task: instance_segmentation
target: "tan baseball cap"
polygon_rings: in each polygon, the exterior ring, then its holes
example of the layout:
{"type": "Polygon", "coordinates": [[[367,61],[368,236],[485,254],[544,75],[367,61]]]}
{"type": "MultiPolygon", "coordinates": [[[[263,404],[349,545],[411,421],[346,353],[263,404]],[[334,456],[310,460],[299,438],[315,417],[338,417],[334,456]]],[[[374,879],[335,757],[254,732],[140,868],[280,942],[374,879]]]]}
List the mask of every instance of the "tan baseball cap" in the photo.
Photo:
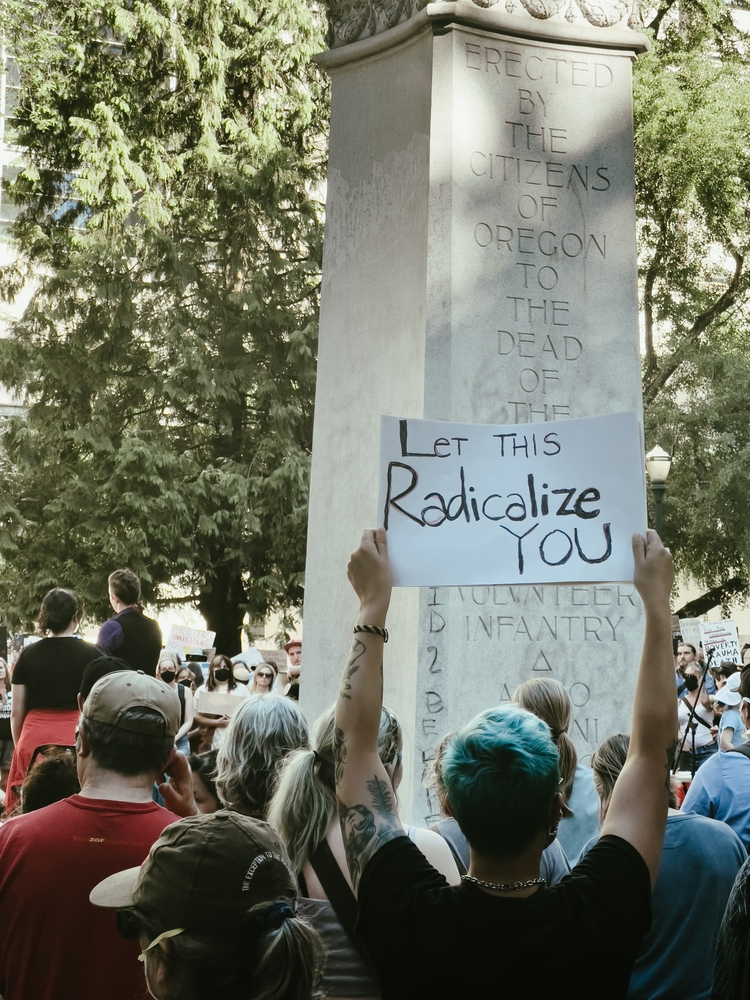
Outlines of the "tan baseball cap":
{"type": "Polygon", "coordinates": [[[99,679],[91,690],[83,706],[83,714],[89,719],[127,730],[153,736],[175,736],[180,726],[180,704],[178,694],[165,683],[140,671],[119,671],[105,675],[99,679]],[[164,726],[147,720],[132,720],[123,718],[125,712],[134,708],[149,708],[160,714],[164,721],[164,726]]]}

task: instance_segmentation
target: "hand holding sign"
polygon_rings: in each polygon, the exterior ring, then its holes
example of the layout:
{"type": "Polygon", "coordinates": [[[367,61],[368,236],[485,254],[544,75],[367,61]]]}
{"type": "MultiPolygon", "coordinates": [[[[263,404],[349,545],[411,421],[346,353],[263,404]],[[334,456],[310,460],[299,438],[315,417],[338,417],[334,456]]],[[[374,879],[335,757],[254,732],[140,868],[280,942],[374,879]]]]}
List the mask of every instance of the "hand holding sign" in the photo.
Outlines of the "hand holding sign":
{"type": "Polygon", "coordinates": [[[362,624],[383,626],[390,601],[392,586],[392,577],[388,553],[387,536],[383,528],[373,530],[365,530],[359,548],[353,553],[347,568],[348,579],[360,600],[362,624]]]}
{"type": "Polygon", "coordinates": [[[632,582],[633,574],[632,535],[646,532],[646,500],[642,442],[634,412],[552,423],[509,426],[451,424],[381,417],[380,508],[382,524],[388,533],[394,586],[463,586],[519,583],[632,582]]]}
{"type": "Polygon", "coordinates": [[[640,535],[634,535],[632,541],[635,568],[634,582],[645,607],[655,614],[661,614],[668,611],[674,575],[672,558],[669,550],[664,547],[657,533],[649,529],[645,538],[640,535]]]}

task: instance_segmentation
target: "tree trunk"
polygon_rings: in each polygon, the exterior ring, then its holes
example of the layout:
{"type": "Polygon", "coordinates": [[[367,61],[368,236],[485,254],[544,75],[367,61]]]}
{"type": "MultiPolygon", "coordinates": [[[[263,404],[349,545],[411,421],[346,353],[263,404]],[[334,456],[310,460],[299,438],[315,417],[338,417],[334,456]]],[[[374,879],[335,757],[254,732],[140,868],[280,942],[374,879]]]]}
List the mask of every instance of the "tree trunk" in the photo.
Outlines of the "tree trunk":
{"type": "Polygon", "coordinates": [[[746,592],[748,588],[748,583],[740,578],[735,576],[723,584],[705,593],[699,597],[687,603],[675,612],[678,618],[692,618],[705,614],[713,608],[721,604],[730,597],[746,592]]]}
{"type": "Polygon", "coordinates": [[[232,656],[241,651],[241,630],[245,614],[244,604],[246,600],[246,596],[240,575],[226,567],[222,567],[210,575],[201,589],[198,605],[198,609],[205,618],[207,629],[216,632],[215,644],[217,652],[232,656]]]}

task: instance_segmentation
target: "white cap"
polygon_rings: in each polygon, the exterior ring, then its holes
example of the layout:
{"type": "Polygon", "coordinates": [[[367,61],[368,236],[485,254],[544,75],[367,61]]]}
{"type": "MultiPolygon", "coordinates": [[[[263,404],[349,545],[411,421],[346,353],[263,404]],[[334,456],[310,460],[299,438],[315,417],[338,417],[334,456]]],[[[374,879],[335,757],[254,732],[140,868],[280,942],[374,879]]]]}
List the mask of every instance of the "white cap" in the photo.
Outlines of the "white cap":
{"type": "Polygon", "coordinates": [[[735,707],[740,704],[742,698],[738,691],[731,690],[727,684],[715,695],[714,700],[731,707],[735,707]]]}

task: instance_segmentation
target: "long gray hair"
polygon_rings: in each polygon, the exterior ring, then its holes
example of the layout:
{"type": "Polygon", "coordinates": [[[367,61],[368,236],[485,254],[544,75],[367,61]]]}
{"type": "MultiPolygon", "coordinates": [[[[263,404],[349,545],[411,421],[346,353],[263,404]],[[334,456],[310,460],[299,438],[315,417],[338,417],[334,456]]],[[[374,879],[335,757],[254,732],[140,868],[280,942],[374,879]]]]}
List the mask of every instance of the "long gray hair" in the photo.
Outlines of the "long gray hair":
{"type": "MultiPolygon", "coordinates": [[[[286,847],[293,871],[298,874],[323,839],[336,814],[334,745],[336,741],[335,705],[322,714],[315,724],[314,735],[315,750],[299,750],[287,756],[282,765],[277,788],[268,811],[268,821],[277,831],[286,847]]],[[[392,781],[401,762],[402,734],[400,725],[395,715],[383,707],[378,737],[378,754],[392,781]]]]}
{"type": "Polygon", "coordinates": [[[306,720],[294,701],[274,694],[244,700],[226,730],[218,750],[215,783],[220,799],[226,807],[248,814],[265,817],[267,806],[274,789],[278,767],[286,756],[292,751],[309,748],[309,734],[306,720]]]}

